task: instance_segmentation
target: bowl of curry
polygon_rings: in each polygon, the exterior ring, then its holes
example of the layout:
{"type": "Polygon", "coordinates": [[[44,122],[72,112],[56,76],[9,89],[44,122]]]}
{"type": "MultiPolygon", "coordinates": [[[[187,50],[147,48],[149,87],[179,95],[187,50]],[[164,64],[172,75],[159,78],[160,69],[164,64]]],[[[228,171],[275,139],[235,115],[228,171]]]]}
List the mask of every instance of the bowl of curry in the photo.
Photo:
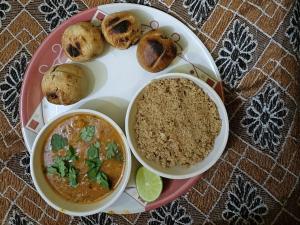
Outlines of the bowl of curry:
{"type": "Polygon", "coordinates": [[[115,202],[124,190],[129,180],[131,168],[131,154],[124,134],[120,127],[111,119],[105,115],[94,110],[78,109],[60,115],[45,125],[37,137],[33,145],[33,152],[30,163],[31,173],[35,187],[44,200],[54,208],[69,215],[80,216],[88,215],[103,211],[115,202]]]}

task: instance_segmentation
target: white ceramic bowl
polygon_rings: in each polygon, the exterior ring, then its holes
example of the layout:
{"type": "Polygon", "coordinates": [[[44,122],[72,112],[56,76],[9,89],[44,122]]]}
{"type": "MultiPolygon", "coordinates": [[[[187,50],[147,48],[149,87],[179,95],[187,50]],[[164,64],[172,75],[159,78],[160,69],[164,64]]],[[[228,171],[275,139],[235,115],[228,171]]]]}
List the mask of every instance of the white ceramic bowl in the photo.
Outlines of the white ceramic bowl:
{"type": "Polygon", "coordinates": [[[53,119],[49,123],[45,125],[36,138],[33,147],[30,162],[31,175],[35,186],[38,192],[45,201],[51,206],[55,209],[63,213],[68,214],[74,216],[84,216],[94,214],[103,211],[115,202],[124,190],[128,182],[130,176],[131,168],[131,153],[127,143],[126,137],[120,127],[111,119],[105,115],[99,112],[93,110],[81,109],[77,109],[61,114],[53,119]],[[96,202],[87,204],[81,204],[68,201],[64,199],[57,193],[51,187],[48,183],[43,172],[42,164],[41,163],[43,151],[43,147],[48,131],[50,131],[61,121],[68,117],[77,114],[88,114],[93,115],[99,117],[103,119],[112,125],[117,131],[119,133],[124,144],[125,152],[125,168],[120,182],[116,189],[111,192],[108,196],[96,202]]]}
{"type": "Polygon", "coordinates": [[[220,117],[222,121],[222,125],[221,130],[215,141],[213,148],[205,159],[188,168],[179,167],[165,168],[154,162],[147,159],[137,150],[136,140],[135,135],[134,129],[136,110],[137,112],[136,104],[136,100],[141,92],[151,81],[146,84],[141,88],[140,88],[132,99],[129,105],[127,110],[125,122],[125,126],[126,134],[130,148],[134,155],[143,166],[162,177],[173,179],[184,179],[193,177],[200,174],[204,172],[214,165],[221,155],[226,145],[228,139],[229,131],[229,125],[227,113],[224,105],[218,94],[208,84],[201,80],[193,76],[185,74],[179,73],[170,73],[154,78],[153,80],[172,78],[181,78],[188,79],[192,81],[207,94],[213,100],[217,107],[220,117]]]}

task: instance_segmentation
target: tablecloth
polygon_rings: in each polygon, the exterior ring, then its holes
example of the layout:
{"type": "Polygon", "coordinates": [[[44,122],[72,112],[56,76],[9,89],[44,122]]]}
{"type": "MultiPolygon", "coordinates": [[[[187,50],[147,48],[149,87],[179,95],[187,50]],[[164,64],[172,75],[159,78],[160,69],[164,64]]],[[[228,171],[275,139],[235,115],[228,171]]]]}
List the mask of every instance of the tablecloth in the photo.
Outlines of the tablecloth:
{"type": "Polygon", "coordinates": [[[184,195],[167,205],[153,211],[130,215],[109,215],[104,213],[83,217],[71,217],[58,212],[46,204],[36,192],[30,176],[29,155],[24,145],[19,116],[19,98],[24,73],[31,58],[45,37],[63,21],[84,9],[111,2],[92,0],[0,0],[0,94],[1,98],[0,107],[0,221],[4,224],[99,224],[104,225],[139,224],[143,225],[216,224],[279,224],[300,224],[300,187],[299,180],[300,162],[299,79],[300,37],[300,1],[282,0],[164,0],[157,1],[147,0],[122,0],[117,2],[129,2],[157,8],[170,14],[182,21],[201,39],[214,58],[225,87],[225,102],[230,121],[230,137],[223,155],[213,167],[204,174],[202,179],[184,195]]]}

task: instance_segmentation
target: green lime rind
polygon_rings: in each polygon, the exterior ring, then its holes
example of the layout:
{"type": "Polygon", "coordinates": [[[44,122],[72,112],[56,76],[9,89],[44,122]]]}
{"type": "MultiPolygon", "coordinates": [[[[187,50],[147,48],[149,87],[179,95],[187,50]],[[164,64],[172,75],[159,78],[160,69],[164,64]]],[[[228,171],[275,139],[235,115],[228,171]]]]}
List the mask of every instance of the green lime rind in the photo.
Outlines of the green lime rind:
{"type": "Polygon", "coordinates": [[[144,201],[149,202],[155,201],[160,195],[162,191],[163,187],[163,183],[161,177],[153,173],[144,167],[140,167],[137,171],[136,178],[136,184],[137,190],[139,195],[144,201]]]}

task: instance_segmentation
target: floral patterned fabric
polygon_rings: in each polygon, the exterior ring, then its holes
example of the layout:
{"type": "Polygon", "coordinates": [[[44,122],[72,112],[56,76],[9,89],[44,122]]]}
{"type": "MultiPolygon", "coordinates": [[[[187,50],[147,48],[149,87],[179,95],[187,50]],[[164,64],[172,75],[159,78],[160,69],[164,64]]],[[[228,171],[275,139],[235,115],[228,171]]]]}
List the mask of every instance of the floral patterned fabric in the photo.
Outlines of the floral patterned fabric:
{"type": "Polygon", "coordinates": [[[249,28],[244,24],[242,24],[239,20],[235,20],[233,24],[233,28],[228,32],[227,37],[223,41],[223,46],[220,50],[218,59],[216,60],[216,64],[220,72],[222,78],[225,84],[232,88],[235,87],[238,82],[243,76],[248,69],[248,64],[253,60],[252,56],[258,43],[253,39],[253,35],[249,32],[249,28]]]}
{"type": "Polygon", "coordinates": [[[300,115],[299,111],[300,95],[300,0],[163,0],[115,0],[114,2],[141,4],[160,9],[182,21],[195,33],[208,49],[214,58],[224,84],[225,103],[230,121],[230,137],[226,148],[220,159],[210,170],[203,174],[202,179],[184,195],[164,206],[152,211],[130,215],[112,215],[101,213],[84,217],[71,217],[58,212],[47,205],[35,191],[30,175],[29,154],[26,150],[22,137],[19,113],[19,100],[24,73],[29,62],[37,48],[50,32],[65,20],[85,9],[98,5],[113,2],[110,0],[0,0],[0,141],[0,224],[31,224],[121,225],[164,225],[217,224],[243,225],[276,224],[274,225],[300,224],[300,185],[299,181],[300,167],[300,115]]]}
{"type": "Polygon", "coordinates": [[[264,203],[261,196],[257,195],[256,188],[253,188],[251,184],[243,179],[240,175],[236,177],[237,182],[231,186],[231,190],[228,193],[228,199],[226,203],[225,209],[222,214],[223,219],[227,221],[231,224],[262,224],[264,220],[263,221],[263,216],[267,214],[268,208],[264,203]]]}

